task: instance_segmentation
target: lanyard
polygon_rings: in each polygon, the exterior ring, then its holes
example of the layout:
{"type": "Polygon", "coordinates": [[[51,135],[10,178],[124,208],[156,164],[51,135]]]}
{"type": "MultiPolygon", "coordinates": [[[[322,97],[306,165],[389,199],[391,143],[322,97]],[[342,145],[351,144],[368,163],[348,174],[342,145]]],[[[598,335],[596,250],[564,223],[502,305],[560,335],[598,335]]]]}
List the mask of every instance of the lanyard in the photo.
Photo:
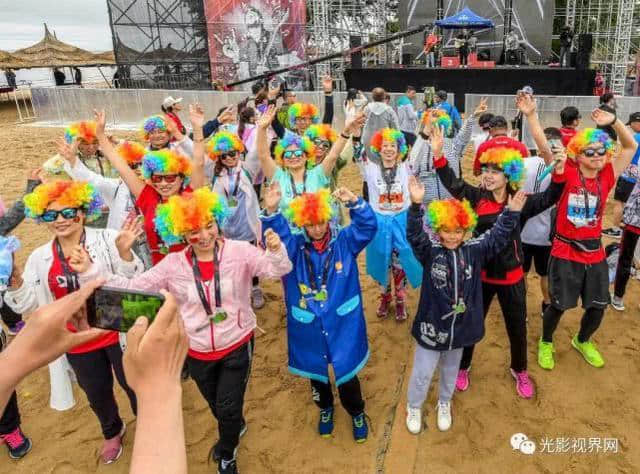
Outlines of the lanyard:
{"type": "Polygon", "coordinates": [[[383,166],[381,162],[380,164],[381,174],[386,186],[386,191],[387,197],[389,204],[391,201],[391,189],[396,177],[397,169],[398,165],[396,163],[394,166],[389,172],[383,166]]]}
{"type": "MultiPolygon", "coordinates": [[[[192,266],[196,287],[202,304],[208,316],[214,316],[209,299],[204,291],[202,280],[202,276],[199,268],[197,258],[192,247],[191,252],[192,266]]],[[[218,244],[216,243],[214,247],[214,255],[213,259],[214,269],[214,293],[216,309],[216,316],[219,311],[222,300],[221,296],[219,268],[218,253],[218,244]]]]}
{"type": "Polygon", "coordinates": [[[230,195],[235,198],[238,192],[240,182],[241,174],[241,170],[240,170],[236,173],[234,185],[232,188],[231,178],[230,180],[231,176],[232,175],[228,174],[229,187],[229,191],[225,190],[226,197],[228,198],[229,196],[230,195]]]}
{"type": "MultiPolygon", "coordinates": [[[[293,196],[296,197],[299,195],[297,191],[296,185],[294,181],[293,175],[289,172],[289,177],[290,179],[293,196]]],[[[305,167],[303,178],[303,191],[301,192],[305,193],[306,191],[306,185],[307,171],[305,167]]]]}
{"type": "MultiPolygon", "coordinates": [[[[580,170],[578,170],[579,175],[583,189],[583,196],[585,203],[585,217],[588,223],[591,220],[590,216],[589,193],[584,176],[580,170]]],[[[598,174],[595,179],[597,187],[597,197],[595,209],[593,218],[595,221],[594,225],[598,222],[601,200],[601,185],[600,180],[598,174]]]]}
{"type": "Polygon", "coordinates": [[[302,296],[301,303],[301,307],[305,308],[306,304],[304,302],[305,296],[310,293],[312,294],[314,300],[319,301],[326,301],[328,296],[326,287],[331,260],[333,248],[331,248],[327,251],[327,255],[322,270],[322,277],[320,289],[318,290],[317,284],[314,275],[313,267],[308,246],[305,246],[303,254],[307,268],[309,280],[310,290],[304,285],[300,285],[302,296]]]}
{"type": "MultiPolygon", "coordinates": [[[[54,240],[56,253],[61,265],[64,276],[67,283],[67,287],[68,293],[78,290],[80,286],[79,283],[77,274],[68,264],[61,246],[57,238],[54,240]]],[[[84,229],[80,239],[79,244],[84,247],[85,241],[85,234],[84,229]]]]}

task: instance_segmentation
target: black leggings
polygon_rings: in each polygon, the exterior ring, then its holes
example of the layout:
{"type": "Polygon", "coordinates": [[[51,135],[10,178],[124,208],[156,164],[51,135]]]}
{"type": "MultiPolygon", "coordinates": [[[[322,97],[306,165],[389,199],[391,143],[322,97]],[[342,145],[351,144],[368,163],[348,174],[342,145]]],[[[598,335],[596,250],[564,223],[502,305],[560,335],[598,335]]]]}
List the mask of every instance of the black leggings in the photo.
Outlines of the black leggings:
{"type": "Polygon", "coordinates": [[[114,437],[120,433],[123,424],[114,395],[113,372],[115,374],[119,384],[125,391],[129,399],[133,413],[137,413],[135,392],[127,385],[122,364],[122,352],[119,343],[90,352],[75,354],[68,353],[67,358],[77,378],[78,383],[86,395],[92,409],[99,420],[104,438],[109,439],[114,437]]]}
{"type": "MultiPolygon", "coordinates": [[[[365,404],[362,396],[361,389],[358,377],[356,376],[337,387],[341,403],[345,409],[352,417],[361,414],[364,410],[365,404]]],[[[311,379],[310,381],[312,392],[312,397],[317,406],[321,409],[325,409],[333,407],[334,399],[331,386],[330,384],[311,379]]]]}
{"type": "MultiPolygon", "coordinates": [[[[494,296],[497,295],[503,316],[510,343],[511,357],[511,368],[518,373],[527,369],[527,338],[526,315],[526,291],[524,279],[514,285],[496,285],[482,282],[484,314],[485,319],[494,296]]],[[[464,348],[460,365],[460,369],[468,369],[471,364],[475,345],[464,348]]]]}
{"type": "MultiPolygon", "coordinates": [[[[582,343],[587,341],[593,335],[600,325],[604,316],[605,308],[601,308],[591,307],[586,309],[581,320],[580,329],[578,336],[578,341],[582,343]]],[[[545,311],[543,318],[543,333],[542,340],[545,342],[552,342],[553,335],[564,312],[552,306],[548,306],[545,311]]]]}
{"type": "Polygon", "coordinates": [[[636,246],[640,237],[640,235],[624,229],[622,236],[619,258],[617,266],[614,288],[614,292],[615,296],[620,298],[624,296],[626,288],[629,278],[636,246]]]}
{"type": "Polygon", "coordinates": [[[0,418],[0,435],[8,434],[12,432],[20,426],[20,415],[18,407],[17,398],[16,392],[14,391],[11,396],[1,417],[0,418]]]}
{"type": "Polygon", "coordinates": [[[22,320],[22,316],[14,312],[6,303],[2,302],[0,305],[0,314],[3,322],[8,326],[13,326],[17,323],[22,320]]]}
{"type": "Polygon", "coordinates": [[[218,420],[219,444],[222,459],[229,460],[233,458],[235,449],[238,445],[243,419],[243,408],[245,391],[250,373],[253,351],[253,338],[248,343],[241,346],[219,360],[206,361],[188,357],[187,360],[190,374],[202,395],[208,403],[213,415],[218,420]]]}

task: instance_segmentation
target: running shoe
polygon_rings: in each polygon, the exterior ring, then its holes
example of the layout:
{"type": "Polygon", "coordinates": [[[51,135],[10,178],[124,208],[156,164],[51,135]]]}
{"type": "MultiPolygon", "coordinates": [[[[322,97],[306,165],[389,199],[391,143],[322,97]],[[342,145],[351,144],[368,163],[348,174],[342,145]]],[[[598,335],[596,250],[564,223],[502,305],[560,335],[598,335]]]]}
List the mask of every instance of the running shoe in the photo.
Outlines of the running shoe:
{"type": "Polygon", "coordinates": [[[406,417],[406,421],[407,429],[413,434],[420,434],[422,426],[421,408],[414,408],[407,404],[406,410],[407,414],[406,417]]]}
{"type": "MultiPolygon", "coordinates": [[[[221,454],[220,450],[219,441],[217,441],[211,450],[209,455],[214,461],[219,462],[221,458],[221,454]]],[[[248,428],[245,420],[243,418],[239,437],[245,436],[243,435],[246,434],[248,428]]],[[[233,454],[235,459],[238,447],[236,447],[233,454]]]]}
{"type": "Polygon", "coordinates": [[[603,229],[602,234],[611,238],[618,239],[620,239],[622,235],[622,231],[620,228],[616,227],[610,227],[612,228],[603,229]]]}
{"type": "Polygon", "coordinates": [[[535,393],[535,389],[534,384],[529,377],[526,369],[520,372],[517,372],[512,369],[510,371],[516,382],[516,390],[519,395],[523,398],[528,399],[532,398],[535,393]]]}
{"type": "Polygon", "coordinates": [[[10,433],[0,435],[0,441],[7,444],[10,458],[13,459],[21,459],[31,450],[32,446],[31,440],[25,436],[20,427],[19,427],[10,433]]]}
{"type": "Polygon", "coordinates": [[[456,383],[456,390],[461,391],[465,391],[469,388],[470,382],[470,377],[469,375],[470,369],[460,369],[457,376],[456,383]]]}
{"type": "Polygon", "coordinates": [[[554,351],[553,343],[549,342],[545,342],[540,338],[538,345],[538,363],[540,367],[546,370],[551,370],[554,368],[555,364],[553,355],[554,351]]]}
{"type": "Polygon", "coordinates": [[[256,286],[254,286],[252,290],[251,295],[252,305],[254,309],[260,309],[264,307],[265,303],[265,301],[263,293],[260,287],[256,286]]]}
{"type": "Polygon", "coordinates": [[[398,322],[402,322],[406,320],[407,318],[407,313],[404,300],[398,299],[396,301],[396,321],[398,322]]]}
{"type": "Polygon", "coordinates": [[[451,402],[438,401],[436,408],[437,410],[437,426],[440,431],[448,431],[450,428],[452,423],[451,406],[451,402]]]}
{"type": "Polygon", "coordinates": [[[320,411],[320,416],[318,426],[318,431],[321,437],[325,438],[329,438],[333,432],[334,426],[334,407],[329,407],[331,408],[324,409],[320,411]]]}
{"type": "Polygon", "coordinates": [[[235,456],[234,459],[228,460],[220,459],[218,463],[218,474],[238,474],[238,471],[235,456]]]}
{"type": "Polygon", "coordinates": [[[363,412],[358,415],[352,417],[353,432],[354,440],[358,443],[363,443],[367,440],[368,434],[368,425],[366,419],[365,413],[363,412]]]}
{"type": "Polygon", "coordinates": [[[378,318],[385,318],[388,316],[389,308],[390,305],[392,300],[391,294],[385,294],[380,296],[380,304],[377,313],[378,318]]]}
{"type": "Polygon", "coordinates": [[[578,342],[578,337],[577,335],[572,338],[571,343],[574,348],[578,351],[589,364],[597,368],[600,368],[604,366],[604,361],[602,356],[596,347],[594,343],[590,341],[586,341],[582,343],[578,342]]]}
{"type": "Polygon", "coordinates": [[[622,297],[618,297],[612,294],[611,297],[611,305],[615,310],[620,311],[625,311],[625,308],[624,303],[622,297]]]}
{"type": "Polygon", "coordinates": [[[22,320],[20,320],[13,325],[9,325],[7,326],[9,335],[14,336],[18,334],[24,327],[26,323],[22,320]]]}
{"type": "Polygon", "coordinates": [[[123,425],[120,433],[112,438],[105,440],[102,449],[101,454],[101,458],[104,464],[110,464],[115,462],[119,459],[122,454],[123,450],[122,439],[125,433],[126,429],[126,425],[123,421],[123,425]]]}

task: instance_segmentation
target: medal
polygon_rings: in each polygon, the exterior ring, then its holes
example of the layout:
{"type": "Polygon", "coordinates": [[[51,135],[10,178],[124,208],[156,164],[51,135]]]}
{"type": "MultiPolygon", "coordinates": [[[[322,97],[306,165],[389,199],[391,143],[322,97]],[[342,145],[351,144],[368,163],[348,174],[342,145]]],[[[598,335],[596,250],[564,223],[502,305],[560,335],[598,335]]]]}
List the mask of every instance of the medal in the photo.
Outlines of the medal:
{"type": "Polygon", "coordinates": [[[322,290],[321,290],[314,295],[314,300],[319,301],[326,301],[328,297],[328,294],[326,288],[322,288],[322,290]]]}
{"type": "Polygon", "coordinates": [[[169,247],[165,245],[161,245],[159,248],[159,253],[163,255],[167,255],[169,252],[169,247]]]}
{"type": "Polygon", "coordinates": [[[231,208],[237,207],[238,203],[237,199],[235,197],[231,196],[228,199],[228,206],[231,208]]]}
{"type": "Polygon", "coordinates": [[[453,311],[456,315],[465,313],[466,311],[466,305],[465,303],[461,298],[457,304],[453,306],[453,311]]]}
{"type": "Polygon", "coordinates": [[[301,297],[299,303],[299,307],[302,309],[306,309],[307,307],[307,303],[305,298],[303,297],[301,297]]]}
{"type": "Polygon", "coordinates": [[[299,283],[299,288],[300,292],[302,295],[306,295],[310,293],[310,291],[309,287],[302,283],[300,285],[299,283]]]}
{"type": "Polygon", "coordinates": [[[216,312],[215,313],[210,319],[215,323],[220,323],[226,320],[228,316],[227,315],[226,311],[225,311],[221,308],[216,308],[216,312]]]}

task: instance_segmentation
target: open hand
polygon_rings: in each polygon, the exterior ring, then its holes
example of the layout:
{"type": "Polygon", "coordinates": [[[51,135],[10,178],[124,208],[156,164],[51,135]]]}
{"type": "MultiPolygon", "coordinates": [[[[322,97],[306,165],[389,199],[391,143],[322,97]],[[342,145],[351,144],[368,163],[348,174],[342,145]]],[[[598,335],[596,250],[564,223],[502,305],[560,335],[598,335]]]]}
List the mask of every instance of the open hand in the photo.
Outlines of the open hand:
{"type": "Polygon", "coordinates": [[[96,128],[96,137],[100,138],[105,136],[106,118],[105,109],[100,110],[94,109],[94,113],[95,121],[97,125],[96,128]]]}
{"type": "Polygon", "coordinates": [[[487,102],[488,99],[484,96],[480,101],[479,105],[476,108],[473,113],[473,117],[476,118],[480,117],[482,114],[486,113],[488,109],[487,102]]]}
{"type": "Polygon", "coordinates": [[[264,236],[266,247],[270,252],[274,253],[278,252],[281,247],[281,240],[279,236],[276,232],[269,228],[265,231],[264,236]]]}
{"type": "Polygon", "coordinates": [[[189,115],[191,123],[194,129],[198,128],[202,128],[204,121],[204,110],[201,104],[197,103],[189,104],[189,115]]]}
{"type": "Polygon", "coordinates": [[[536,112],[537,106],[536,101],[532,95],[520,91],[516,97],[516,106],[521,113],[525,116],[529,116],[536,112]]]}
{"type": "Polygon", "coordinates": [[[442,155],[444,140],[444,132],[442,128],[435,125],[432,129],[429,139],[430,144],[432,149],[434,158],[439,159],[442,155]]]}
{"type": "Polygon", "coordinates": [[[272,182],[266,189],[264,193],[263,198],[264,204],[266,209],[269,214],[275,213],[279,207],[282,194],[279,184],[276,182],[272,182]]]}
{"type": "Polygon", "coordinates": [[[524,204],[526,203],[527,197],[526,193],[523,191],[518,191],[514,196],[509,195],[508,201],[508,205],[509,209],[515,212],[520,212],[523,208],[524,204]]]}
{"type": "Polygon", "coordinates": [[[234,106],[232,105],[228,107],[219,115],[218,119],[219,123],[224,124],[229,123],[234,121],[234,106]]]}
{"type": "Polygon", "coordinates": [[[354,203],[358,201],[358,196],[345,187],[339,187],[332,193],[333,197],[339,201],[344,204],[350,203],[354,203]]]}
{"type": "Polygon", "coordinates": [[[115,240],[115,244],[121,256],[131,250],[133,245],[139,237],[143,235],[144,231],[142,223],[138,216],[134,215],[128,217],[123,224],[115,240]]]}
{"type": "Polygon", "coordinates": [[[409,192],[412,203],[418,204],[422,204],[424,199],[425,191],[424,185],[420,182],[418,180],[415,176],[409,176],[409,192]]]}
{"type": "Polygon", "coordinates": [[[257,126],[262,129],[267,129],[271,124],[276,114],[276,107],[273,105],[269,105],[267,109],[260,117],[257,121],[257,126]]]}
{"type": "Polygon", "coordinates": [[[366,120],[366,116],[364,112],[360,111],[351,119],[345,123],[344,131],[345,135],[351,135],[358,134],[362,129],[364,125],[366,120]]]}
{"type": "Polygon", "coordinates": [[[76,139],[70,144],[61,136],[56,142],[59,154],[72,166],[74,166],[77,158],[78,148],[78,144],[76,139]]]}
{"type": "Polygon", "coordinates": [[[612,113],[606,111],[599,108],[597,108],[592,111],[591,117],[594,122],[599,126],[603,127],[605,126],[609,126],[613,125],[616,121],[616,115],[612,113]]]}

